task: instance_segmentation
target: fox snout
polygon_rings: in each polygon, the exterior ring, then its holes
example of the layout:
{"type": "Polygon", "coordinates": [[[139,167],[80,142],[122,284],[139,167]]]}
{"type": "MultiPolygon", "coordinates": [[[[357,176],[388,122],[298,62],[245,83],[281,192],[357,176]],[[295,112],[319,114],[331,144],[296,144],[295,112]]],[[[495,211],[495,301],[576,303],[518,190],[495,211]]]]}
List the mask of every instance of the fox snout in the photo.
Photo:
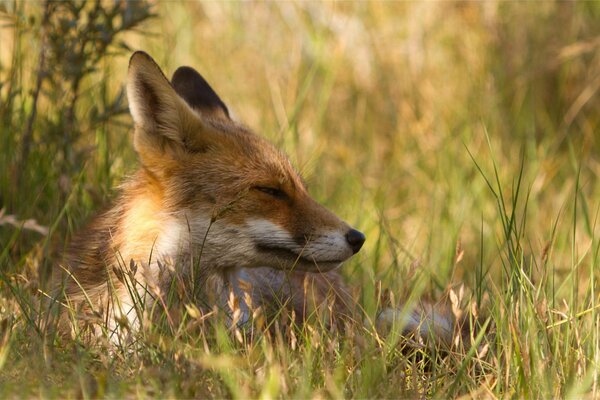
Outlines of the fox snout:
{"type": "Polygon", "coordinates": [[[357,230],[352,228],[346,233],[345,238],[348,243],[354,254],[358,253],[362,247],[366,239],[365,235],[361,232],[357,230]]]}
{"type": "Polygon", "coordinates": [[[349,227],[342,221],[336,229],[312,230],[310,234],[303,233],[294,235],[289,229],[266,219],[254,219],[247,222],[247,229],[248,235],[252,240],[260,256],[257,266],[269,265],[273,267],[290,268],[309,271],[327,271],[335,268],[355,254],[361,249],[365,241],[365,235],[357,230],[349,227]]]}

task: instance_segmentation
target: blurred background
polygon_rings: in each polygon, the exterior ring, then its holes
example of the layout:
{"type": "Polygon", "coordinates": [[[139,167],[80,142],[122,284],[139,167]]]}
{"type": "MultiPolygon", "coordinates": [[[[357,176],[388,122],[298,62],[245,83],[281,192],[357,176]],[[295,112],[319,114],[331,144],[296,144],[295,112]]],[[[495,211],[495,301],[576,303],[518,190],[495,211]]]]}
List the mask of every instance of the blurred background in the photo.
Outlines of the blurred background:
{"type": "MultiPolygon", "coordinates": [[[[68,1],[56,2],[0,0],[0,310],[7,315],[19,309],[11,298],[17,288],[34,293],[41,275],[55,263],[69,238],[89,217],[110,203],[119,182],[138,167],[131,143],[132,125],[124,92],[128,58],[138,48],[151,54],[169,77],[179,65],[193,66],[211,83],[235,117],[285,150],[306,178],[312,195],[367,235],[365,248],[342,271],[370,299],[381,283],[401,297],[418,287],[436,299],[461,282],[479,303],[503,295],[505,303],[491,304],[500,322],[508,314],[518,322],[502,331],[517,341],[523,312],[512,308],[511,301],[527,294],[529,311],[542,321],[596,309],[600,259],[598,218],[600,207],[600,2],[515,2],[498,1],[472,2],[182,2],[68,1]]],[[[590,349],[599,354],[597,334],[560,368],[567,367],[590,349]]],[[[580,341],[567,333],[551,349],[580,341]]],[[[376,306],[363,299],[365,308],[376,306]]]]}
{"type": "Polygon", "coordinates": [[[294,3],[65,1],[57,3],[2,1],[0,5],[0,200],[4,220],[0,235],[8,269],[36,268],[52,259],[50,242],[61,243],[91,215],[109,201],[122,177],[137,167],[131,144],[131,122],[124,93],[128,58],[135,48],[149,52],[169,76],[180,65],[192,65],[204,75],[239,119],[286,150],[307,179],[314,196],[368,234],[366,250],[347,272],[400,283],[405,281],[411,265],[427,268],[436,287],[471,278],[475,269],[500,273],[498,250],[505,246],[503,218],[513,215],[525,256],[541,262],[552,246],[564,249],[551,259],[557,272],[570,268],[572,258],[582,257],[594,234],[599,203],[600,119],[600,2],[426,2],[294,3]],[[485,179],[489,180],[506,206],[503,211],[485,179]],[[462,268],[456,268],[457,246],[461,252],[462,268]],[[39,232],[22,225],[29,219],[29,226],[45,228],[39,232]]]}

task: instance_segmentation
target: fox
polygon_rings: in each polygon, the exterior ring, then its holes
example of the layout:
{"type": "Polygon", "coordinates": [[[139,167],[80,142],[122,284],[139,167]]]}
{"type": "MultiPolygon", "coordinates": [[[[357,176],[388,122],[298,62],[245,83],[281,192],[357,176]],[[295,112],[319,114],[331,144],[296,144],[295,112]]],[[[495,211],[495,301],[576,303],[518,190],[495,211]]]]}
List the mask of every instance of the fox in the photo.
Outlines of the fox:
{"type": "MultiPolygon", "coordinates": [[[[155,61],[145,52],[137,51],[130,57],[126,88],[130,112],[134,123],[133,145],[139,159],[139,168],[121,186],[113,205],[94,219],[73,238],[61,262],[54,269],[53,281],[59,310],[59,330],[66,335],[79,335],[87,329],[92,337],[101,334],[101,325],[111,338],[121,338],[122,332],[136,332],[144,321],[144,315],[154,307],[164,305],[166,295],[174,285],[193,288],[189,297],[204,311],[229,308],[230,323],[240,325],[249,321],[256,306],[268,309],[281,304],[301,321],[320,308],[328,308],[333,324],[360,313],[339,267],[362,249],[367,237],[312,198],[303,179],[284,153],[267,140],[233,118],[225,104],[199,72],[189,66],[178,67],[170,81],[155,61]],[[237,314],[231,308],[231,298],[236,298],[237,314]]],[[[413,310],[387,309],[380,312],[379,321],[400,320],[406,332],[430,333],[449,341],[456,327],[453,319],[429,306],[413,310]]]]}

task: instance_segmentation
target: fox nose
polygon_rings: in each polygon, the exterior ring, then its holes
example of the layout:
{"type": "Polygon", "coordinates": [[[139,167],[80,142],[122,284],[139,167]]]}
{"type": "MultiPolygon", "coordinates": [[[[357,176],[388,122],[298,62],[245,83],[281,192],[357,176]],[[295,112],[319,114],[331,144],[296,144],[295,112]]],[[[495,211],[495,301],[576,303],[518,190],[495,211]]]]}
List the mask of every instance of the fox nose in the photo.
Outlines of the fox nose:
{"type": "Polygon", "coordinates": [[[365,235],[361,232],[357,230],[353,229],[351,229],[346,233],[345,237],[353,252],[353,254],[355,254],[360,250],[366,239],[365,235]]]}

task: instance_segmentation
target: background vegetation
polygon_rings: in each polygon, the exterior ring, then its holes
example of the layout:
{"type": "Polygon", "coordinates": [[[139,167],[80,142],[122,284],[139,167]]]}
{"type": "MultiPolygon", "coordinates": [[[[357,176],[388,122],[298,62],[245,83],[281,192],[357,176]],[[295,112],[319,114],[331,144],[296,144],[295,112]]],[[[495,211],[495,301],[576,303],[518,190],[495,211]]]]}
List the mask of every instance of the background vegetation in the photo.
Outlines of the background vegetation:
{"type": "Polygon", "coordinates": [[[555,397],[599,396],[600,320],[598,280],[600,276],[600,95],[600,2],[455,2],[265,3],[70,1],[51,3],[2,0],[0,4],[0,366],[0,397],[28,396],[43,397],[423,397],[555,397]],[[365,341],[359,349],[354,339],[332,336],[318,327],[306,327],[292,344],[284,335],[242,344],[219,324],[208,329],[146,335],[138,348],[113,353],[49,340],[39,333],[34,310],[40,299],[36,291],[71,235],[108,202],[121,178],[137,167],[131,144],[131,123],[123,90],[130,49],[146,49],[170,75],[179,65],[192,65],[204,74],[238,118],[285,149],[309,181],[312,195],[367,234],[365,249],[342,269],[349,283],[361,290],[360,304],[368,317],[376,312],[379,288],[387,289],[398,298],[419,299],[424,293],[438,301],[449,297],[456,313],[481,313],[493,332],[444,357],[428,349],[408,348],[394,335],[383,337],[368,329],[354,333],[365,341]]]}

